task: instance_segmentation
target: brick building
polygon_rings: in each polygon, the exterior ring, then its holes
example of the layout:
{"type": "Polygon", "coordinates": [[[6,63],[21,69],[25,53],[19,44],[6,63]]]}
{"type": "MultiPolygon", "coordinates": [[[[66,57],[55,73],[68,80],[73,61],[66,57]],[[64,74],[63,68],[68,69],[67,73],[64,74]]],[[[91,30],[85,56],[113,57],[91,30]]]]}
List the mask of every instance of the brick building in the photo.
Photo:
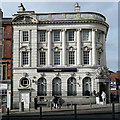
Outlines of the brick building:
{"type": "Polygon", "coordinates": [[[6,104],[8,108],[9,106],[10,108],[11,96],[10,98],[11,84],[11,56],[12,40],[11,42],[12,38],[12,31],[11,18],[3,18],[3,13],[1,9],[0,10],[0,91],[1,89],[0,96],[1,97],[0,101],[1,99],[0,103],[2,104],[6,104]]]}
{"type": "Polygon", "coordinates": [[[112,73],[110,74],[111,80],[111,86],[110,89],[111,87],[110,92],[113,93],[115,95],[119,94],[120,86],[120,71],[115,72],[117,73],[112,73]]]}

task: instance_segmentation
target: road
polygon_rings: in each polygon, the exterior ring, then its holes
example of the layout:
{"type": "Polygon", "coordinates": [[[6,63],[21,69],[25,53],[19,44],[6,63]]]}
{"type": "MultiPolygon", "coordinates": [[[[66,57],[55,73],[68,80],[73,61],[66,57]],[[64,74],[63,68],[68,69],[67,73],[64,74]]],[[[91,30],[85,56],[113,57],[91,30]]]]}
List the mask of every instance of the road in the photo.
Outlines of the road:
{"type": "Polygon", "coordinates": [[[22,115],[18,116],[20,115],[15,116],[14,114],[14,116],[10,116],[8,119],[7,116],[5,116],[1,119],[4,120],[27,120],[25,119],[30,120],[63,120],[61,119],[68,120],[120,120],[120,113],[118,113],[116,114],[115,114],[114,119],[112,114],[95,114],[89,115],[91,114],[87,115],[89,114],[85,115],[78,115],[77,114],[76,119],[74,115],[53,115],[55,116],[49,115],[50,116],[46,115],[42,116],[42,117],[41,119],[39,115],[28,115],[20,116],[22,115]]]}

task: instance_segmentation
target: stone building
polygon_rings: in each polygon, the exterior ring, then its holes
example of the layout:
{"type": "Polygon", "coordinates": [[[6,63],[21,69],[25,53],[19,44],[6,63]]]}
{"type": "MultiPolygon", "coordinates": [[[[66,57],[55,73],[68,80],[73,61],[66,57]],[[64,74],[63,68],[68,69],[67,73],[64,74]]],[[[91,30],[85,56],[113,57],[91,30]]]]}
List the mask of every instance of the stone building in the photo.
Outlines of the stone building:
{"type": "Polygon", "coordinates": [[[50,101],[54,95],[61,96],[64,100],[66,104],[70,102],[79,104],[83,102],[87,104],[90,98],[92,103],[95,103],[95,93],[105,91],[109,98],[109,82],[107,82],[109,79],[109,75],[108,70],[106,66],[106,39],[109,25],[106,22],[106,18],[102,15],[98,13],[90,12],[80,12],[80,7],[77,2],[75,7],[75,11],[67,13],[66,12],[60,13],[42,13],[40,14],[33,11],[26,11],[22,3],[18,7],[19,9],[17,13],[13,15],[12,21],[13,29],[13,104],[14,108],[18,108],[18,103],[23,99],[25,103],[25,108],[33,107],[34,96],[38,96],[38,102],[43,101],[50,101]]]}
{"type": "Polygon", "coordinates": [[[11,22],[12,18],[5,18],[3,17],[3,13],[1,9],[0,10],[0,107],[1,105],[1,104],[5,104],[6,106],[10,108],[11,102],[11,56],[12,54],[11,55],[12,48],[11,50],[12,46],[11,47],[12,43],[12,26],[11,22]]]}

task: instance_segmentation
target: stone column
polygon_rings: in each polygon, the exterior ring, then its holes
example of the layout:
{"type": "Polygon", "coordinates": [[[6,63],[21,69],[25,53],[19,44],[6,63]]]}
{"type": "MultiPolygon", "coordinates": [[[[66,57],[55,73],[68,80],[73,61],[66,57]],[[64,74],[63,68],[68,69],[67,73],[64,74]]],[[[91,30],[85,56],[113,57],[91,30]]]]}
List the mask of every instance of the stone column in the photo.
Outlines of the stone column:
{"type": "Polygon", "coordinates": [[[82,59],[81,52],[81,29],[78,29],[77,32],[77,65],[81,65],[82,64],[82,60],[81,57],[82,59]]]}
{"type": "Polygon", "coordinates": [[[92,29],[92,65],[95,66],[96,64],[96,60],[97,62],[96,57],[96,40],[95,37],[96,39],[95,33],[96,35],[96,30],[94,29],[92,29]]]}
{"type": "Polygon", "coordinates": [[[51,65],[51,52],[52,54],[51,49],[52,45],[51,47],[52,44],[50,43],[52,43],[51,38],[51,30],[52,32],[51,28],[48,32],[48,66],[51,65]]]}
{"type": "Polygon", "coordinates": [[[102,58],[103,62],[103,65],[106,65],[106,42],[105,33],[103,33],[103,60],[102,58]]]}
{"type": "Polygon", "coordinates": [[[62,62],[63,66],[66,65],[66,30],[65,28],[62,32],[62,55],[63,53],[62,58],[62,62]]]}

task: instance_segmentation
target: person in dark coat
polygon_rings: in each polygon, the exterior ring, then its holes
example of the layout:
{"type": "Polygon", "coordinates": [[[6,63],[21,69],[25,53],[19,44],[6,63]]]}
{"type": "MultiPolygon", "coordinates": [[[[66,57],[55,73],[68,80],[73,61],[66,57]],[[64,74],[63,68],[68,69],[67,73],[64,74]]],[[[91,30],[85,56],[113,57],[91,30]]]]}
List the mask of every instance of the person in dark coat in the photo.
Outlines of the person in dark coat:
{"type": "Polygon", "coordinates": [[[37,95],[34,99],[34,108],[37,109],[37,95]]]}
{"type": "Polygon", "coordinates": [[[54,96],[54,100],[53,98],[54,106],[54,108],[57,108],[58,106],[58,98],[55,94],[54,96]]]}

